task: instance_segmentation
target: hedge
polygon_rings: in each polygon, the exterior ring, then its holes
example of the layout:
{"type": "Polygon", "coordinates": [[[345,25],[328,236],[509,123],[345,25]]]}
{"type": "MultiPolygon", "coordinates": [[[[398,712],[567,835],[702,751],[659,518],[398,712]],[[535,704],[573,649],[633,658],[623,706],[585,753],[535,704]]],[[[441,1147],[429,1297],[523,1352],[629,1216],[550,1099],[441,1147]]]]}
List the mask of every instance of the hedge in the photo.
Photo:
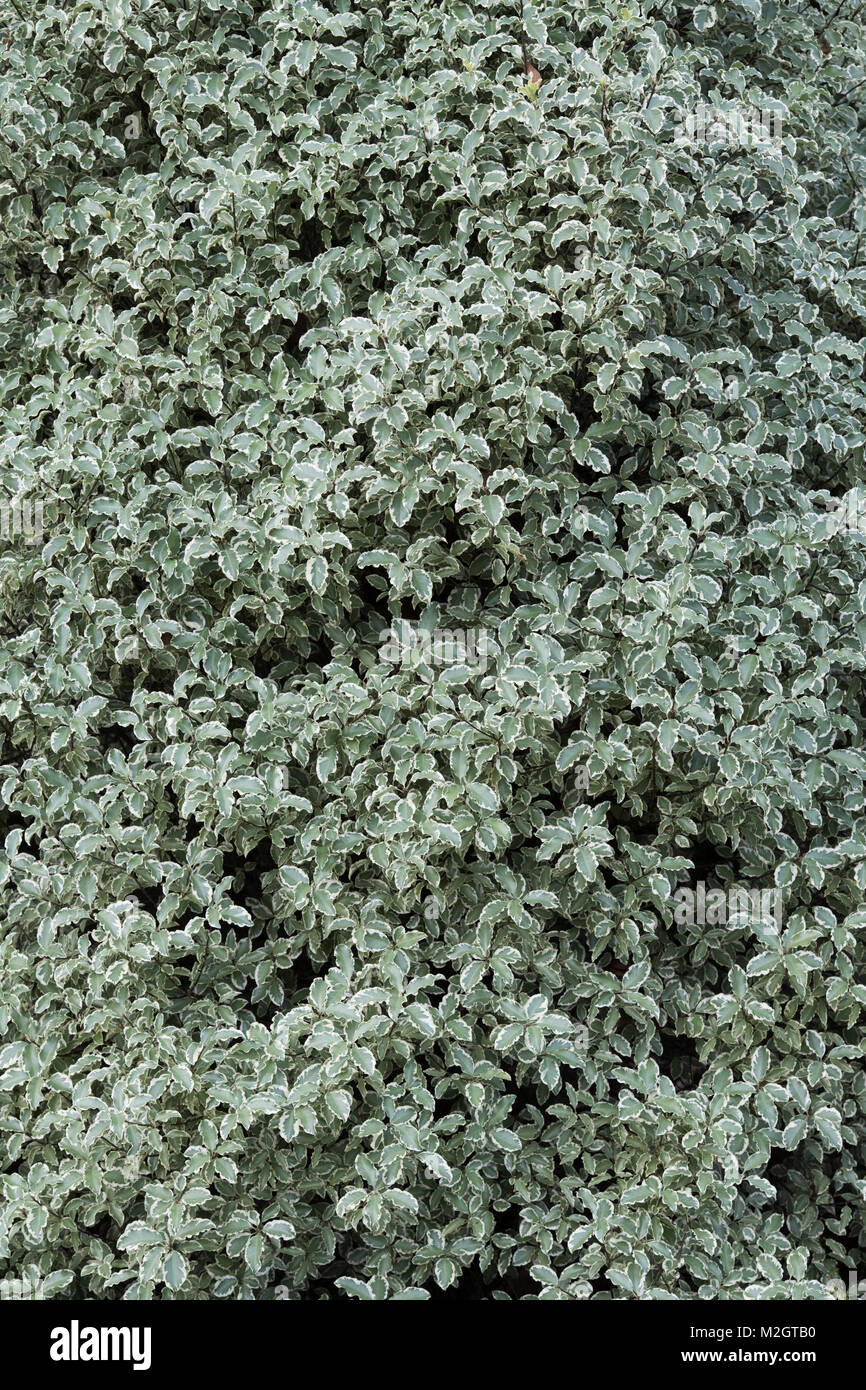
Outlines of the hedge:
{"type": "Polygon", "coordinates": [[[866,37],[849,3],[453,0],[263,0],[4,0],[0,8],[0,458],[3,535],[0,550],[0,1154],[0,1281],[55,1299],[401,1300],[832,1299],[864,1261],[866,1192],[864,694],[866,202],[866,37]]]}

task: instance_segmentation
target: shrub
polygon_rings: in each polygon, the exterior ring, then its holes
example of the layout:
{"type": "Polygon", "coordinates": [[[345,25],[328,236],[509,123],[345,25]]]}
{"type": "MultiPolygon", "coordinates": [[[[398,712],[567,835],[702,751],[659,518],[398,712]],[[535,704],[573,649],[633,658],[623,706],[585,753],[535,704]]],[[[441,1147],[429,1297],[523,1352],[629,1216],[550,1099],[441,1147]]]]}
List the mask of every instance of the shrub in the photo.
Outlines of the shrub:
{"type": "Polygon", "coordinates": [[[823,1299],[862,1258],[864,1196],[864,538],[864,39],[850,3],[561,3],[299,0],[291,7],[210,0],[9,1],[0,82],[2,513],[0,1135],[5,1153],[0,1270],[54,1298],[823,1299]]]}

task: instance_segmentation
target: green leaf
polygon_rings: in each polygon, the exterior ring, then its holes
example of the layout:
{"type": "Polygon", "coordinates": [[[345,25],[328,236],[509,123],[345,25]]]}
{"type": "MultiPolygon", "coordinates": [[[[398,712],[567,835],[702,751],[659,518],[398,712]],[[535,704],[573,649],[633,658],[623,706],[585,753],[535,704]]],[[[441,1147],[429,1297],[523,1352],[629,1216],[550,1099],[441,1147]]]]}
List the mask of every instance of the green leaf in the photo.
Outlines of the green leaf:
{"type": "Polygon", "coordinates": [[[307,563],[305,573],[307,582],[312,590],[320,595],[324,593],[327,585],[329,569],[327,560],[321,555],[315,555],[307,563]]]}
{"type": "Polygon", "coordinates": [[[178,1291],[186,1282],[188,1275],[188,1265],[183,1255],[177,1251],[171,1251],[165,1258],[163,1268],[163,1279],[168,1288],[173,1292],[178,1291]]]}
{"type": "Polygon", "coordinates": [[[352,1106],[351,1094],[345,1090],[329,1091],[325,1098],[328,1107],[334,1115],[344,1122],[348,1119],[352,1106]]]}

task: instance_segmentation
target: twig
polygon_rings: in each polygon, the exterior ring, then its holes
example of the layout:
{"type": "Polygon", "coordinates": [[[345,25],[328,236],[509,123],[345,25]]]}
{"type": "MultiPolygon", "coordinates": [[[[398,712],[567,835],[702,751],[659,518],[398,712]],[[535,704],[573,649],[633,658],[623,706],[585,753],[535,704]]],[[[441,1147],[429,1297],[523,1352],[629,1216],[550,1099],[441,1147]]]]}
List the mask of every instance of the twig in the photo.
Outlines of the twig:
{"type": "Polygon", "coordinates": [[[840,102],[847,99],[852,93],[856,91],[866,83],[866,76],[845,92],[836,97],[832,103],[835,106],[840,102]]]}

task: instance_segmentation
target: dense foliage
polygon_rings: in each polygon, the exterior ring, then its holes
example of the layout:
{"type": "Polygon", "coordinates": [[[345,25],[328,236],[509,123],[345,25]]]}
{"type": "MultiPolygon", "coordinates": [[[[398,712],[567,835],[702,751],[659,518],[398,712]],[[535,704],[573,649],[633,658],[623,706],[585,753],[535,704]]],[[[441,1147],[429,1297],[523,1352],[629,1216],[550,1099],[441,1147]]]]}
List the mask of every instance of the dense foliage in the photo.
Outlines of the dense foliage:
{"type": "Polygon", "coordinates": [[[6,522],[0,557],[0,1093],[0,1273],[53,1298],[829,1299],[866,1260],[864,664],[866,213],[866,42],[855,2],[759,3],[352,0],[0,0],[0,471],[6,522]]]}

